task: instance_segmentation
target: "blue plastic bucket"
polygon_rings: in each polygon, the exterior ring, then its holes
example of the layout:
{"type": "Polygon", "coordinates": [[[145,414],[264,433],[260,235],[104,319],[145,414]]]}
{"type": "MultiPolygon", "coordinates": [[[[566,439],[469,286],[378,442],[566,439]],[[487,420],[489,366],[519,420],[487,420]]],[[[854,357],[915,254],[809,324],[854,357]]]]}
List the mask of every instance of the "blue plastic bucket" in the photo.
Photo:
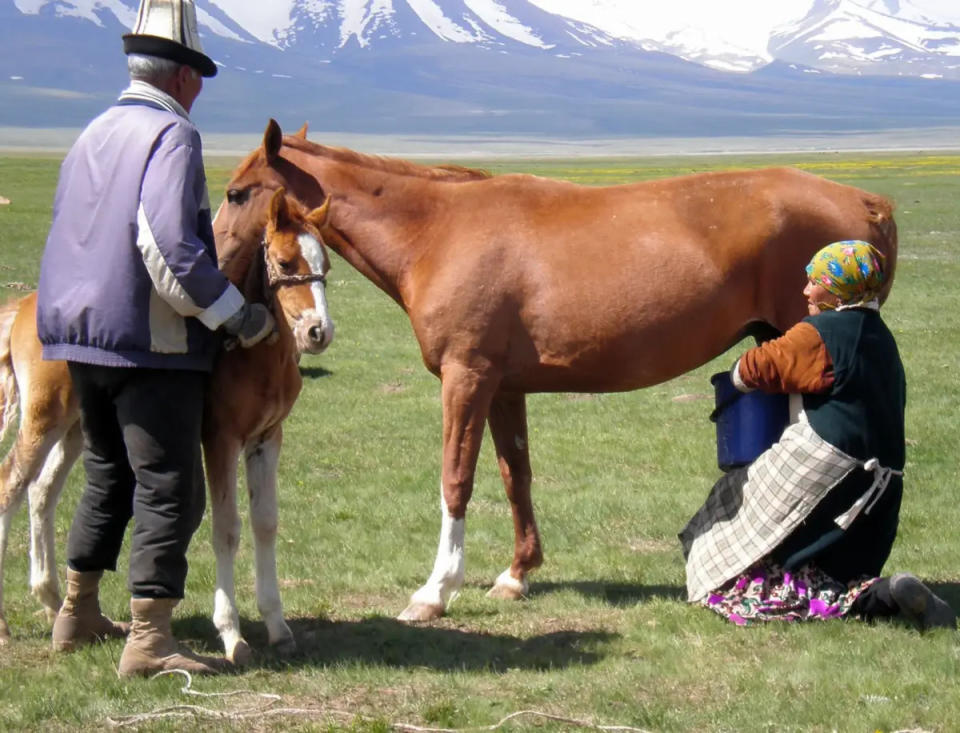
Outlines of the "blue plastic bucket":
{"type": "Polygon", "coordinates": [[[751,463],[778,440],[789,421],[789,399],[787,394],[769,394],[758,391],[742,393],[733,386],[729,372],[722,372],[712,375],[711,380],[715,390],[715,409],[710,419],[716,421],[718,464],[721,470],[727,471],[751,463]]]}

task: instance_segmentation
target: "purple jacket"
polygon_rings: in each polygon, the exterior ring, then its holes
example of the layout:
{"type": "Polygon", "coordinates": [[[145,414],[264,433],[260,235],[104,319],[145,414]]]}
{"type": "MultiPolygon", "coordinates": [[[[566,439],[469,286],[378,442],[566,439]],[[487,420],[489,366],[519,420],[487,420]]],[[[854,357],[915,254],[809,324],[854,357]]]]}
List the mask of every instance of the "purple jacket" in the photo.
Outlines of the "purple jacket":
{"type": "Polygon", "coordinates": [[[37,326],[45,359],[74,361],[107,366],[210,370],[217,339],[212,332],[243,305],[245,299],[217,268],[199,132],[171,97],[142,82],[134,82],[116,104],[90,123],[77,140],[61,166],[51,228],[42,259],[38,293],[37,326]]]}

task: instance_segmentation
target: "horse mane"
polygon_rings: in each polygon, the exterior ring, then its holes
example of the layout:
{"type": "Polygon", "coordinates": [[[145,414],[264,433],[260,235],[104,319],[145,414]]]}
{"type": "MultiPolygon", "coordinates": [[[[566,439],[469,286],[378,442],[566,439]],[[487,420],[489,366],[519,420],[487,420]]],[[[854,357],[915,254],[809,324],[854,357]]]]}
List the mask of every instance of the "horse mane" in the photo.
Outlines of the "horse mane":
{"type": "Polygon", "coordinates": [[[296,136],[287,136],[282,139],[284,145],[310,154],[361,167],[398,175],[425,178],[438,181],[455,182],[482,180],[491,178],[492,174],[486,170],[446,164],[432,166],[416,163],[405,159],[360,153],[346,148],[321,145],[296,136]]]}

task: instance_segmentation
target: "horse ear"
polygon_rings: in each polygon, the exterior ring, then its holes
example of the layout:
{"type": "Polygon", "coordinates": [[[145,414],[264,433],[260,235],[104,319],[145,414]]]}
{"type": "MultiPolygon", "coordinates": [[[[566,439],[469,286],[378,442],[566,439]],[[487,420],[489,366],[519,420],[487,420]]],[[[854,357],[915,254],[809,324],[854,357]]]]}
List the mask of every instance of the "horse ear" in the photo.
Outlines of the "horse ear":
{"type": "Polygon", "coordinates": [[[271,118],[266,127],[263,140],[263,148],[268,162],[272,162],[279,153],[282,143],[282,131],[279,125],[275,120],[271,118]]]}
{"type": "Polygon", "coordinates": [[[297,137],[303,140],[307,140],[307,134],[308,124],[306,121],[301,128],[295,133],[295,137],[297,137]]]}
{"type": "Polygon", "coordinates": [[[313,225],[318,229],[322,230],[326,225],[329,218],[329,210],[332,196],[328,195],[321,206],[310,211],[307,215],[307,221],[313,225]]]}
{"type": "Polygon", "coordinates": [[[272,196],[268,211],[268,228],[278,229],[285,224],[289,219],[289,211],[285,193],[285,189],[281,187],[276,190],[272,196]]]}

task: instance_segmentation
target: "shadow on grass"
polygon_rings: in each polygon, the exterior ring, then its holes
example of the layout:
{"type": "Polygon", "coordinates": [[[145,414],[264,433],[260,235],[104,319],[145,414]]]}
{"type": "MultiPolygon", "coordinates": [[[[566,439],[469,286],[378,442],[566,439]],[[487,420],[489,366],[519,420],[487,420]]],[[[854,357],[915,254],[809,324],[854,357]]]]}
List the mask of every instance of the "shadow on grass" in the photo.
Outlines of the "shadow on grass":
{"type": "Polygon", "coordinates": [[[937,595],[949,604],[953,610],[960,614],[960,583],[951,582],[943,583],[926,582],[922,577],[920,579],[937,595]]]}
{"type": "Polygon", "coordinates": [[[299,369],[300,373],[303,378],[315,379],[330,376],[334,373],[320,366],[303,366],[301,365],[299,369]]]}
{"type": "Polygon", "coordinates": [[[531,584],[529,595],[532,597],[545,595],[562,591],[572,590],[587,598],[601,598],[612,606],[630,606],[658,598],[683,601],[686,597],[685,590],[682,586],[650,585],[631,584],[597,580],[593,581],[551,582],[535,582],[531,584]]]}
{"type": "MultiPolygon", "coordinates": [[[[503,673],[513,669],[546,670],[595,664],[603,658],[601,647],[620,635],[602,631],[559,631],[523,638],[508,635],[422,625],[409,625],[384,616],[353,621],[333,621],[322,618],[287,619],[298,645],[297,652],[283,659],[274,655],[268,649],[265,625],[259,621],[241,619],[242,632],[254,651],[254,660],[248,669],[319,667],[349,664],[369,664],[401,668],[422,668],[441,671],[468,671],[479,670],[503,673]]],[[[222,653],[208,617],[193,616],[180,619],[174,623],[174,633],[182,640],[190,639],[195,650],[204,653],[222,653]]]]}

